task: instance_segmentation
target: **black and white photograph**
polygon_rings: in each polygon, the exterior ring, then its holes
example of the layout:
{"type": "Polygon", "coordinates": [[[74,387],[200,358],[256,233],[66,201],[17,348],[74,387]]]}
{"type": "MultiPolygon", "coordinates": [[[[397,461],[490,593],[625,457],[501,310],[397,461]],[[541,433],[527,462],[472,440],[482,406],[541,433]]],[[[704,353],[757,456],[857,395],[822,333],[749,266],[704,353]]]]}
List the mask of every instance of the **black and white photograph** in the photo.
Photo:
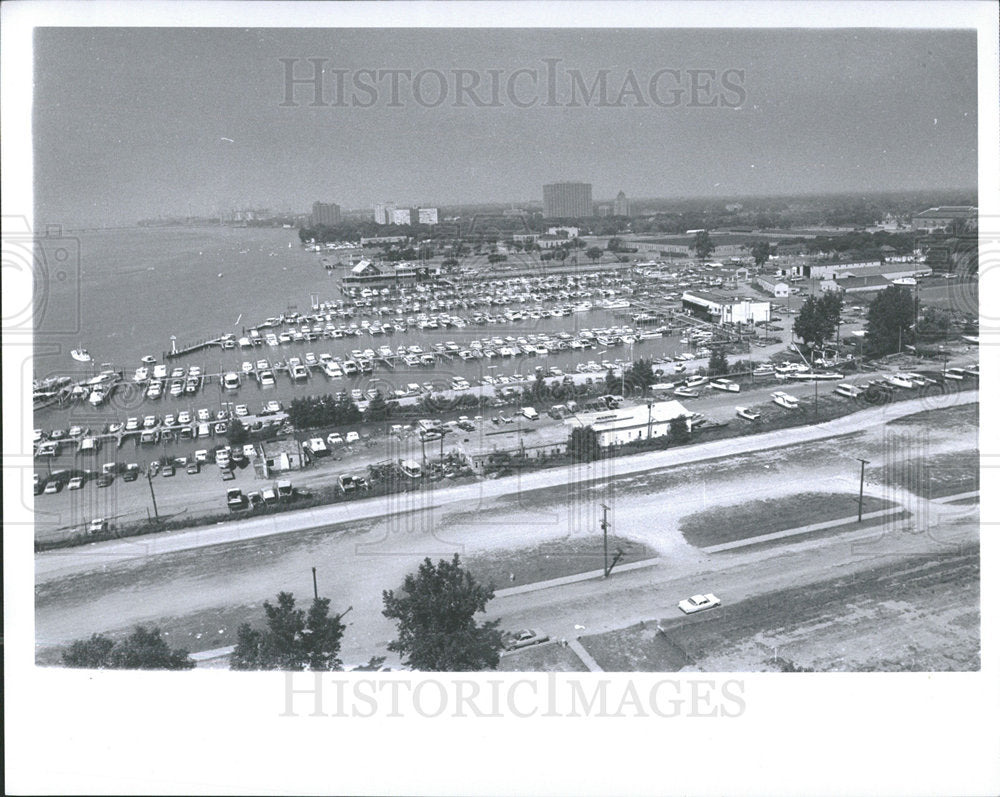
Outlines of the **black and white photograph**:
{"type": "Polygon", "coordinates": [[[233,4],[12,3],[4,8],[4,516],[8,718],[22,716],[32,760],[7,763],[13,793],[826,794],[991,794],[999,787],[994,565],[996,425],[980,405],[980,390],[996,391],[997,298],[988,278],[1000,263],[997,157],[997,21],[990,3],[285,3],[233,4]],[[273,740],[276,755],[317,754],[342,763],[256,761],[273,740]],[[460,760],[452,766],[434,743],[439,733],[460,760]],[[17,667],[35,687],[18,690],[10,659],[17,667]]]}

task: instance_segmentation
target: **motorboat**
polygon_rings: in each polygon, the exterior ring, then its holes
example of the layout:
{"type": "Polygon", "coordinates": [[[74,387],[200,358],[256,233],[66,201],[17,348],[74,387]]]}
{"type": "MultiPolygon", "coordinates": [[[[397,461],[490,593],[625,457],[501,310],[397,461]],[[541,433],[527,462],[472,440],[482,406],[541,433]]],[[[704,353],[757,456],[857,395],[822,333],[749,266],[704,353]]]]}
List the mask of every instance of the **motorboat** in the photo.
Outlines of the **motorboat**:
{"type": "Polygon", "coordinates": [[[77,348],[70,351],[71,356],[75,361],[82,362],[91,362],[92,358],[88,351],[83,348],[77,348]]]}

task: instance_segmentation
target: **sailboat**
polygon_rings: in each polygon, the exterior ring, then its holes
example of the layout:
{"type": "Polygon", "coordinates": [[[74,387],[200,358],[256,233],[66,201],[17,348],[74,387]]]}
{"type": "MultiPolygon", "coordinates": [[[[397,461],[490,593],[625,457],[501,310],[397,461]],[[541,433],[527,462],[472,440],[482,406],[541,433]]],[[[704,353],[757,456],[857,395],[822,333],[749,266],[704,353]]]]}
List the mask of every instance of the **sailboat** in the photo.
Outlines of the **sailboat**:
{"type": "Polygon", "coordinates": [[[73,359],[79,362],[91,362],[92,358],[88,351],[84,348],[81,347],[76,349],[71,350],[70,354],[73,359]]]}

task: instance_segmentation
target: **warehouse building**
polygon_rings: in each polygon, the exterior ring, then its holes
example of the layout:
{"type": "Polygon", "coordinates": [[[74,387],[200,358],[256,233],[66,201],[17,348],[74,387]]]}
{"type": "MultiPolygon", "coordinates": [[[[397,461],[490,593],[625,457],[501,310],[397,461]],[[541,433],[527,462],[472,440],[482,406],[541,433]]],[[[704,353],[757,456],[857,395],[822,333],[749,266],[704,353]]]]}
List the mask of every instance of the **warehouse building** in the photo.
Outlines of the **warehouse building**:
{"type": "Polygon", "coordinates": [[[599,446],[605,447],[665,436],[669,431],[670,422],[676,418],[685,418],[689,432],[691,425],[690,421],[691,415],[678,401],[655,401],[609,412],[579,413],[565,420],[565,425],[573,427],[592,427],[597,434],[599,446]]]}
{"type": "Polygon", "coordinates": [[[748,299],[735,299],[704,291],[685,291],[682,297],[682,307],[692,315],[719,324],[753,324],[771,321],[771,302],[748,299]]]}

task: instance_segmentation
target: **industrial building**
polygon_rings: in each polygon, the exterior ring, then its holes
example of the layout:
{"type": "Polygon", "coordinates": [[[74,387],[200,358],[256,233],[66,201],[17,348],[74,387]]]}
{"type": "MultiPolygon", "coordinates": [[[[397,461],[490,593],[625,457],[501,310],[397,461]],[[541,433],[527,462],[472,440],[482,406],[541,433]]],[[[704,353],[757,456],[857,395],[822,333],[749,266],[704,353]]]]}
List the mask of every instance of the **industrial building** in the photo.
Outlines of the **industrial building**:
{"type": "Polygon", "coordinates": [[[750,299],[735,299],[704,291],[685,291],[682,297],[682,307],[692,315],[718,324],[753,324],[771,321],[771,304],[767,301],[758,301],[750,299]]]}
{"type": "Polygon", "coordinates": [[[678,401],[654,401],[614,411],[591,413],[577,413],[564,421],[565,425],[573,427],[583,427],[590,426],[597,434],[599,446],[605,447],[665,436],[669,431],[670,422],[677,418],[685,418],[689,432],[691,425],[691,414],[678,401]]]}
{"type": "Polygon", "coordinates": [[[789,295],[789,285],[778,276],[768,275],[766,276],[758,276],[756,279],[757,284],[765,291],[769,293],[776,298],[787,298],[789,295]]]}
{"type": "Polygon", "coordinates": [[[971,223],[976,224],[978,208],[973,206],[941,206],[926,210],[913,216],[911,226],[914,231],[935,232],[960,232],[969,227],[971,223]]]}

